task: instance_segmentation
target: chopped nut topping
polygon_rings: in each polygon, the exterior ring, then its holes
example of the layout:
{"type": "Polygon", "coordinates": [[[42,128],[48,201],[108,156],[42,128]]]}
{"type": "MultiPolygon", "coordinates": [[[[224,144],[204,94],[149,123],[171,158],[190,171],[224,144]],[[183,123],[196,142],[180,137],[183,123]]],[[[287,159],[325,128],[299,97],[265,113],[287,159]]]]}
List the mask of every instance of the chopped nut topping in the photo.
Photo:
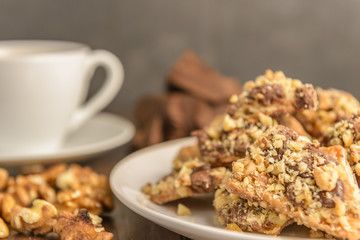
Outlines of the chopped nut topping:
{"type": "Polygon", "coordinates": [[[260,206],[255,202],[248,201],[239,197],[239,196],[231,194],[223,188],[216,190],[214,202],[213,203],[216,211],[216,217],[222,225],[226,226],[226,229],[230,230],[239,231],[256,232],[268,234],[278,234],[286,226],[292,222],[289,218],[282,214],[278,214],[274,211],[266,209],[260,206]]]}
{"type": "Polygon", "coordinates": [[[283,119],[282,124],[288,124],[296,127],[302,134],[307,135],[298,121],[294,118],[289,118],[288,115],[306,109],[316,110],[317,106],[317,98],[316,93],[312,86],[290,78],[286,78],[282,72],[273,72],[269,69],[263,76],[259,76],[255,81],[250,81],[245,84],[243,92],[236,97],[232,96],[230,101],[231,105],[222,122],[216,121],[216,124],[212,124],[207,128],[196,131],[192,134],[198,138],[200,151],[204,161],[209,163],[213,166],[217,166],[230,165],[230,163],[245,156],[246,150],[258,137],[270,127],[278,124],[275,118],[283,119]]]}
{"type": "Polygon", "coordinates": [[[307,110],[301,111],[296,113],[296,117],[302,124],[307,132],[311,134],[311,136],[320,139],[325,135],[329,127],[330,127],[339,120],[348,119],[354,114],[357,114],[360,110],[360,104],[356,98],[355,98],[349,93],[335,89],[325,89],[317,88],[316,90],[319,102],[318,109],[315,111],[311,110],[307,110]]]}
{"type": "Polygon", "coordinates": [[[298,135],[293,131],[283,126],[278,125],[269,129],[249,147],[246,157],[237,161],[233,166],[240,166],[240,162],[245,166],[256,166],[261,163],[265,165],[265,170],[247,171],[235,172],[242,168],[234,167],[233,172],[227,183],[227,190],[234,194],[237,194],[249,200],[254,200],[260,203],[264,202],[266,206],[294,219],[298,224],[302,224],[325,231],[335,236],[346,238],[350,236],[360,236],[360,208],[356,202],[360,200],[360,192],[355,183],[347,161],[340,158],[345,158],[347,154],[341,154],[338,146],[328,150],[319,148],[318,144],[312,142],[305,138],[298,135]],[[336,229],[340,226],[347,229],[342,231],[336,229]]]}
{"type": "Polygon", "coordinates": [[[239,158],[245,156],[246,150],[250,145],[253,142],[267,129],[272,126],[277,124],[276,120],[263,114],[246,115],[236,118],[233,117],[228,114],[224,118],[222,123],[218,123],[218,125],[214,125],[205,130],[200,130],[193,133],[198,139],[200,152],[201,152],[202,160],[213,166],[223,165],[227,165],[239,158]],[[220,132],[220,134],[210,135],[209,132],[220,132]]]}
{"type": "Polygon", "coordinates": [[[189,197],[197,194],[214,192],[222,182],[224,178],[230,172],[225,167],[211,168],[197,158],[193,159],[189,159],[183,162],[182,166],[179,170],[175,170],[171,173],[160,180],[155,184],[150,184],[146,185],[142,188],[143,192],[149,196],[150,200],[158,204],[162,204],[179,199],[189,197]]]}
{"type": "Polygon", "coordinates": [[[358,184],[360,184],[360,173],[358,169],[357,164],[360,159],[360,114],[354,115],[349,119],[340,121],[333,126],[329,128],[327,133],[322,141],[328,146],[340,145],[344,146],[347,151],[347,158],[355,174],[358,184]]]}
{"type": "Polygon", "coordinates": [[[235,108],[237,113],[242,112],[258,113],[259,112],[272,116],[280,116],[281,114],[292,113],[299,110],[308,109],[316,110],[318,103],[317,95],[312,85],[306,84],[302,84],[299,80],[288,78],[280,71],[270,74],[271,70],[269,70],[263,75],[256,78],[255,81],[250,81],[245,83],[243,92],[238,97],[238,101],[233,104],[232,108],[235,108]]]}
{"type": "Polygon", "coordinates": [[[338,179],[338,175],[336,170],[336,166],[333,164],[328,164],[314,169],[314,178],[317,186],[321,189],[326,191],[330,191],[334,189],[336,185],[338,179]]]}

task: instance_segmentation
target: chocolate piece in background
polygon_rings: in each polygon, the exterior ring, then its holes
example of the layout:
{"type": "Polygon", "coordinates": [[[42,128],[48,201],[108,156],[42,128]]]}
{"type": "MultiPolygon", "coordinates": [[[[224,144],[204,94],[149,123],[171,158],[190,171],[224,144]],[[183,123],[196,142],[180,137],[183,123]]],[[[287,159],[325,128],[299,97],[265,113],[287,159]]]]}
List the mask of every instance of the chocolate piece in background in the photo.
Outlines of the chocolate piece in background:
{"type": "Polygon", "coordinates": [[[183,93],[174,93],[169,95],[168,94],[168,99],[166,109],[166,122],[167,124],[165,134],[165,139],[173,139],[180,138],[187,134],[189,134],[191,130],[195,128],[192,118],[194,114],[195,110],[195,99],[183,93]]]}
{"type": "Polygon", "coordinates": [[[137,103],[134,114],[136,130],[135,136],[133,140],[133,144],[136,148],[140,148],[155,144],[164,141],[164,137],[163,128],[165,115],[166,103],[166,95],[155,95],[153,96],[148,96],[144,97],[137,103]]]}
{"type": "Polygon", "coordinates": [[[226,112],[229,98],[234,94],[239,94],[241,90],[240,84],[235,79],[223,76],[203,63],[193,52],[187,51],[176,62],[167,79],[167,91],[163,94],[150,96],[146,96],[139,100],[134,113],[134,118],[137,131],[133,142],[134,148],[141,148],[168,140],[190,136],[191,131],[207,126],[215,116],[226,112]]]}
{"type": "Polygon", "coordinates": [[[219,106],[213,107],[206,103],[206,102],[196,99],[195,106],[195,111],[193,117],[194,124],[196,129],[198,128],[202,128],[208,125],[217,114],[219,114],[224,113],[227,107],[227,105],[228,104],[219,106]]]}
{"type": "Polygon", "coordinates": [[[217,104],[221,102],[226,102],[232,94],[239,93],[241,92],[241,88],[236,79],[222,75],[205,64],[196,54],[191,51],[186,51],[177,61],[174,65],[168,76],[167,83],[170,91],[179,89],[187,92],[196,97],[212,104],[217,104]]]}
{"type": "Polygon", "coordinates": [[[180,92],[168,94],[167,100],[166,115],[165,139],[169,140],[183,137],[190,136],[191,131],[195,129],[203,127],[210,123],[215,114],[214,109],[205,102],[188,95],[180,92]]]}

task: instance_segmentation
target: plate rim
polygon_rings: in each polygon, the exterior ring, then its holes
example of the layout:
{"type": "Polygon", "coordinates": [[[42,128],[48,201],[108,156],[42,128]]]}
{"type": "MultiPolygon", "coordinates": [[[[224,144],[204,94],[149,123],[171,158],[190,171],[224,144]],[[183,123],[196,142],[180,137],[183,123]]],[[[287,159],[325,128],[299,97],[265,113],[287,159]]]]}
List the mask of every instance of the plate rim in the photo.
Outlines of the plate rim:
{"type": "MultiPolygon", "coordinates": [[[[174,230],[173,225],[178,223],[177,229],[187,228],[190,232],[194,230],[199,231],[204,231],[208,234],[211,234],[215,237],[228,237],[231,239],[249,239],[253,240],[258,239],[265,239],[269,240],[280,239],[309,239],[307,238],[299,238],[288,236],[275,236],[256,233],[250,233],[244,232],[242,233],[230,231],[223,228],[218,228],[214,226],[206,225],[194,222],[191,222],[172,217],[150,208],[145,207],[139,204],[138,201],[133,201],[125,195],[127,194],[120,190],[118,193],[116,185],[116,173],[124,166],[139,155],[146,154],[146,152],[150,152],[160,148],[170,147],[174,145],[179,145],[180,150],[180,144],[184,145],[191,143],[195,143],[196,137],[186,137],[157,144],[138,150],[121,159],[113,168],[109,177],[110,186],[114,194],[117,198],[120,201],[127,207],[136,213],[155,223],[180,234],[189,237],[194,237],[181,231],[174,230]]],[[[140,191],[140,188],[135,190],[140,191]]]]}
{"type": "Polygon", "coordinates": [[[112,113],[106,112],[100,112],[91,119],[90,118],[89,122],[95,118],[111,119],[107,121],[117,122],[122,125],[123,131],[117,135],[107,139],[98,142],[82,145],[77,146],[66,149],[61,149],[57,152],[51,153],[23,155],[19,154],[19,155],[0,156],[0,166],[18,166],[22,164],[32,164],[51,163],[59,161],[65,162],[73,160],[83,160],[87,157],[92,156],[108,151],[124,144],[130,141],[134,137],[135,133],[135,127],[133,123],[129,120],[121,116],[112,113]]]}

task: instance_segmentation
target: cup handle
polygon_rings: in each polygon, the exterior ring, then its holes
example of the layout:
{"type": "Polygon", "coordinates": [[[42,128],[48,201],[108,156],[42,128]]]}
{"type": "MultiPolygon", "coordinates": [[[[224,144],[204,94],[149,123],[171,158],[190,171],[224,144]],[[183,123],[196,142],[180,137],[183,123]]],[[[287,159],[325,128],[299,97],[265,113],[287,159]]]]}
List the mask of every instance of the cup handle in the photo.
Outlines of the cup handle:
{"type": "Polygon", "coordinates": [[[78,108],[73,115],[70,121],[68,132],[69,133],[73,132],[87,120],[92,117],[97,113],[107,106],[113,99],[116,95],[120,89],[123,83],[124,75],[124,70],[122,65],[119,59],[113,54],[108,51],[104,50],[93,50],[88,57],[87,63],[85,67],[85,77],[88,77],[90,81],[90,79],[97,67],[104,67],[106,72],[106,76],[105,81],[102,86],[95,95],[90,98],[86,103],[78,108]]]}

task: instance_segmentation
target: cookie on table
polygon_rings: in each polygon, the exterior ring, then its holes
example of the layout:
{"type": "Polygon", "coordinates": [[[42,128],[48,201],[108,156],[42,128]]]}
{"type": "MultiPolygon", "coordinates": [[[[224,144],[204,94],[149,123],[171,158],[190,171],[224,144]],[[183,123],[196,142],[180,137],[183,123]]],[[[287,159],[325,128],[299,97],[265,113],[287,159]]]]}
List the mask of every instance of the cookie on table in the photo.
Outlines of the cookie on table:
{"type": "Polygon", "coordinates": [[[360,104],[358,100],[349,93],[340,90],[334,89],[327,89],[317,88],[316,90],[318,97],[319,103],[317,111],[310,110],[306,110],[296,113],[296,117],[302,124],[308,133],[309,132],[314,138],[319,138],[323,137],[326,133],[327,129],[335,123],[341,120],[345,120],[350,118],[354,114],[359,113],[360,109],[360,104]]]}
{"type": "Polygon", "coordinates": [[[241,94],[232,96],[230,100],[232,104],[227,112],[235,119],[239,115],[256,113],[260,112],[270,116],[279,116],[285,114],[292,114],[298,111],[308,109],[313,110],[317,110],[318,101],[316,92],[314,88],[311,84],[304,84],[299,80],[286,77],[283,72],[279,71],[274,72],[270,70],[266,70],[265,75],[258,76],[254,81],[249,81],[245,83],[243,91],[241,94]]]}
{"type": "Polygon", "coordinates": [[[234,225],[244,232],[254,232],[266,234],[276,235],[280,233],[282,229],[293,222],[290,218],[283,214],[279,214],[275,211],[266,209],[262,207],[257,203],[246,200],[234,194],[230,194],[225,188],[221,188],[215,191],[215,197],[213,202],[216,212],[216,219],[228,229],[233,229],[234,225]]]}
{"type": "Polygon", "coordinates": [[[307,138],[299,135],[290,129],[280,125],[268,129],[248,150],[246,157],[233,163],[232,174],[227,183],[226,188],[230,193],[236,194],[243,198],[258,202],[261,207],[272,209],[291,218],[296,222],[311,228],[321,230],[336,237],[354,239],[360,238],[360,191],[356,183],[350,167],[346,159],[346,151],[340,146],[335,146],[328,150],[320,148],[317,141],[311,141],[307,138]]]}

